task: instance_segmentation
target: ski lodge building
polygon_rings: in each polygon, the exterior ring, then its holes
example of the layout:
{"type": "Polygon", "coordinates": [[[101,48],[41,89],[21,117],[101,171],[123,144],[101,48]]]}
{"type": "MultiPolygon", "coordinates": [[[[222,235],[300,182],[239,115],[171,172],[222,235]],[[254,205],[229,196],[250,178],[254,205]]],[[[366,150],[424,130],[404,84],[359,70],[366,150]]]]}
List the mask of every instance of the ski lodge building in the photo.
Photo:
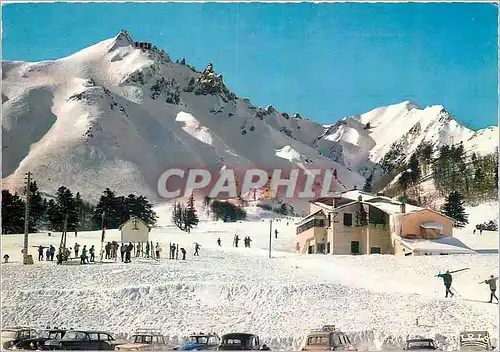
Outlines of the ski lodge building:
{"type": "Polygon", "coordinates": [[[141,242],[149,242],[149,232],[151,231],[151,227],[147,225],[144,221],[136,217],[132,217],[124,223],[118,228],[121,233],[121,243],[126,243],[130,242],[134,243],[141,242]]]}
{"type": "Polygon", "coordinates": [[[310,201],[309,215],[298,224],[296,234],[296,253],[309,254],[352,255],[361,254],[429,255],[437,255],[465,253],[476,253],[452,236],[454,219],[428,208],[422,208],[403,203],[381,195],[376,195],[357,190],[350,190],[338,194],[333,197],[320,198],[310,201]]]}

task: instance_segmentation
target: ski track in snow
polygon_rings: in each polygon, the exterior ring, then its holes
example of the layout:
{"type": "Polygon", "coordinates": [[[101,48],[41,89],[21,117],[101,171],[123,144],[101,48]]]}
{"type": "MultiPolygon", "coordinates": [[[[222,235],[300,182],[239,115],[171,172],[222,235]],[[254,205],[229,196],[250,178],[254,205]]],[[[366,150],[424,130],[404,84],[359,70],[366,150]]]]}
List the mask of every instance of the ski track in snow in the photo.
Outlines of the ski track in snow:
{"type": "MultiPolygon", "coordinates": [[[[496,340],[498,306],[485,303],[489,296],[488,287],[477,283],[492,273],[498,272],[498,254],[406,257],[373,255],[369,256],[311,256],[294,254],[295,226],[284,221],[272,223],[279,232],[278,239],[273,239],[272,259],[268,259],[269,221],[230,223],[217,223],[204,220],[191,234],[182,233],[169,224],[152,230],[151,239],[162,244],[164,257],[170,242],[178,243],[189,251],[186,261],[161,259],[160,263],[145,259],[135,260],[132,264],[112,263],[57,266],[53,263],[38,262],[28,268],[20,265],[23,235],[3,235],[2,250],[10,255],[13,263],[2,266],[2,319],[4,325],[20,324],[109,330],[120,337],[130,336],[136,328],[152,327],[162,329],[172,345],[178,344],[189,332],[214,330],[220,333],[243,331],[256,333],[274,349],[297,349],[308,330],[326,324],[335,324],[348,333],[359,348],[375,350],[401,348],[408,336],[432,337],[444,350],[457,350],[459,332],[468,329],[487,329],[496,340]],[[454,286],[461,298],[445,299],[442,281],[434,277],[436,273],[470,266],[470,270],[454,275],[454,286]],[[251,235],[253,248],[230,248],[234,233],[239,233],[240,238],[251,235]],[[192,257],[194,240],[202,245],[200,257],[192,257]],[[222,248],[215,245],[218,237],[222,240],[222,248]],[[415,326],[418,317],[421,326],[415,326]]],[[[59,244],[60,236],[50,236],[42,233],[30,235],[30,253],[36,255],[35,245],[59,244]]],[[[76,240],[81,244],[99,246],[100,232],[80,232],[76,240]]],[[[498,233],[484,232],[478,239],[480,248],[487,242],[498,249],[498,233]]],[[[118,230],[107,231],[107,240],[120,239],[118,230]]],[[[470,236],[465,229],[457,231],[460,238],[470,236]]],[[[69,233],[68,242],[74,244],[74,235],[69,233]]],[[[479,207],[476,212],[486,210],[479,207]]]]}

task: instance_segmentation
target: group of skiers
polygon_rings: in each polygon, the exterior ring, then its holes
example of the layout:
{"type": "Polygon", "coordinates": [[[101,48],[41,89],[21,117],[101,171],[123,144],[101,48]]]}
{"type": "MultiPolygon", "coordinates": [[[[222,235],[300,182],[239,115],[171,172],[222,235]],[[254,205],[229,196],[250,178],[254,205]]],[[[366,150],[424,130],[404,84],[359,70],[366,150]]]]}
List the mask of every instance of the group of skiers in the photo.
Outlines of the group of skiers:
{"type": "Polygon", "coordinates": [[[43,247],[41,244],[38,248],[38,259],[39,261],[43,261],[44,259],[44,249],[46,249],[45,251],[45,255],[46,261],[53,261],[54,259],[55,251],[55,247],[51,245],[48,247],[43,247]]]}
{"type": "MultiPolygon", "coordinates": [[[[244,244],[246,248],[252,247],[251,246],[251,244],[252,240],[249,235],[244,238],[244,244]]],[[[237,235],[239,234],[235,234],[233,240],[233,245],[234,247],[238,247],[240,239],[241,238],[237,235]]],[[[221,242],[219,237],[217,241],[217,242],[219,246],[221,246],[221,242]]]]}
{"type": "MultiPolygon", "coordinates": [[[[453,279],[450,271],[448,270],[443,274],[439,274],[435,276],[441,278],[442,277],[445,288],[445,298],[447,298],[450,294],[450,298],[456,295],[453,293],[451,288],[453,279]]],[[[487,303],[493,303],[493,297],[498,301],[498,297],[496,295],[496,291],[497,287],[496,282],[498,279],[498,277],[494,277],[494,275],[490,275],[490,278],[485,280],[479,283],[488,284],[490,289],[490,299],[487,303]]],[[[453,272],[463,271],[468,269],[461,269],[453,272]]]]}
{"type": "Polygon", "coordinates": [[[111,259],[117,261],[118,259],[118,250],[120,253],[121,261],[127,263],[131,263],[132,251],[135,257],[142,257],[156,259],[160,259],[160,254],[162,249],[158,242],[153,247],[153,242],[139,242],[135,245],[130,242],[128,244],[122,243],[121,246],[115,241],[111,241],[113,242],[108,242],[105,246],[105,259],[111,259]]]}

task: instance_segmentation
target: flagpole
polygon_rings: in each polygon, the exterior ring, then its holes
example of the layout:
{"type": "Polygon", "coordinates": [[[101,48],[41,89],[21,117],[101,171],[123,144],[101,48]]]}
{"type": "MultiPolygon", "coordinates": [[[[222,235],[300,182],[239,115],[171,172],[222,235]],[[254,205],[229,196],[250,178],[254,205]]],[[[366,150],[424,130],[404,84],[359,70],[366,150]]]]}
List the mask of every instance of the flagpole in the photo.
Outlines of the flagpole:
{"type": "Polygon", "coordinates": [[[102,230],[101,241],[100,258],[100,262],[102,265],[103,259],[103,249],[105,233],[105,227],[104,223],[105,215],[105,211],[103,211],[102,216],[101,228],[102,230]]]}

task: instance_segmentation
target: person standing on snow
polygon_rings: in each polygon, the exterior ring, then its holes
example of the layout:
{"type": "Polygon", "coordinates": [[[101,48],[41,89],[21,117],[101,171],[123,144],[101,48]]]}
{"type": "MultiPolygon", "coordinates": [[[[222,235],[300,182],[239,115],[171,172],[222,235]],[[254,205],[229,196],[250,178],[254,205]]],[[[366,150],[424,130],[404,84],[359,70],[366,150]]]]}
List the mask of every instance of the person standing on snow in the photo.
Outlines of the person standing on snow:
{"type": "Polygon", "coordinates": [[[50,256],[50,260],[53,261],[54,259],[55,251],[55,247],[52,245],[51,244],[49,248],[50,256]]]}
{"type": "Polygon", "coordinates": [[[50,257],[50,251],[49,247],[47,247],[46,251],[45,255],[46,253],[46,261],[49,261],[50,257]]]}
{"type": "Polygon", "coordinates": [[[159,261],[160,257],[161,247],[160,247],[158,242],[157,241],[155,249],[156,253],[156,256],[159,261]]]}
{"type": "Polygon", "coordinates": [[[275,229],[275,239],[279,238],[278,237],[278,231],[279,230],[275,229]]]}
{"type": "Polygon", "coordinates": [[[90,262],[94,262],[95,260],[95,248],[93,244],[89,250],[90,256],[90,262]]]}
{"type": "Polygon", "coordinates": [[[81,259],[81,264],[86,264],[86,259],[87,255],[86,257],[87,252],[86,245],[84,245],[82,250],[81,259]]]}
{"type": "Polygon", "coordinates": [[[195,249],[194,256],[199,256],[199,252],[200,246],[196,241],[195,244],[195,249]]]}
{"type": "Polygon", "coordinates": [[[240,240],[239,236],[236,234],[234,240],[235,246],[237,249],[238,245],[238,244],[240,240]]]}
{"type": "Polygon", "coordinates": [[[219,238],[218,237],[217,242],[217,243],[220,248],[221,244],[221,239],[219,238]]]}
{"type": "Polygon", "coordinates": [[[252,239],[251,239],[249,235],[247,239],[248,248],[252,247],[251,246],[252,239]]]}
{"type": "Polygon", "coordinates": [[[437,277],[442,278],[446,289],[446,293],[445,298],[447,298],[449,293],[451,295],[450,298],[454,296],[454,295],[451,291],[452,280],[452,276],[447,269],[446,273],[442,274],[438,274],[437,277]]]}
{"type": "Polygon", "coordinates": [[[124,259],[125,253],[127,249],[125,244],[123,243],[122,243],[120,248],[121,260],[123,263],[124,261],[124,259]]]}
{"type": "Polygon", "coordinates": [[[490,299],[488,303],[492,303],[494,297],[497,301],[497,302],[499,301],[498,298],[495,293],[497,288],[496,283],[496,282],[498,279],[498,277],[494,277],[492,274],[489,279],[485,280],[484,283],[489,285],[491,293],[490,295],[490,299]]]}
{"type": "Polygon", "coordinates": [[[39,261],[43,261],[43,247],[41,244],[38,249],[38,255],[39,253],[38,259],[39,261]]]}
{"type": "Polygon", "coordinates": [[[149,258],[150,246],[149,242],[146,242],[146,258],[149,258]]]}
{"type": "Polygon", "coordinates": [[[77,243],[75,243],[74,250],[75,254],[75,258],[78,258],[78,256],[80,245],[77,243]]]}
{"type": "Polygon", "coordinates": [[[179,249],[181,250],[182,256],[182,260],[185,260],[186,258],[186,250],[183,248],[179,249]]]}

